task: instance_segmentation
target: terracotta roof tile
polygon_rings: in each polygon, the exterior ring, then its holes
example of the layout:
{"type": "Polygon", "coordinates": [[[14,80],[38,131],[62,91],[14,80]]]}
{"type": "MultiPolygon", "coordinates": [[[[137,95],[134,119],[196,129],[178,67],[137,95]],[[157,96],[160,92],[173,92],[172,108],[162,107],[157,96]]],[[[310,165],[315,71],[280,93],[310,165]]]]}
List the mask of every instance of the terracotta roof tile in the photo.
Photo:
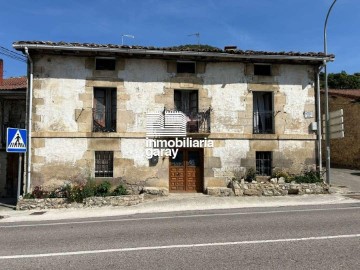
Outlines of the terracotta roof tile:
{"type": "Polygon", "coordinates": [[[1,85],[0,83],[0,90],[14,90],[27,88],[27,77],[23,76],[24,77],[17,77],[5,79],[4,78],[1,85]]]}
{"type": "MultiPolygon", "coordinates": [[[[345,97],[352,98],[360,98],[360,89],[329,89],[329,95],[332,95],[345,97]]],[[[322,93],[324,93],[324,90],[321,90],[322,93]]]]}
{"type": "MultiPolygon", "coordinates": [[[[61,42],[43,41],[18,41],[13,43],[13,45],[21,45],[28,44],[32,45],[49,46],[55,46],[78,47],[96,48],[123,49],[155,50],[164,51],[185,51],[204,52],[221,53],[225,53],[241,55],[247,56],[256,55],[267,55],[290,56],[323,57],[326,55],[322,52],[305,52],[307,53],[289,51],[291,52],[276,52],[264,51],[242,50],[239,49],[225,50],[213,47],[202,47],[196,48],[196,46],[190,46],[192,47],[184,46],[163,47],[143,46],[134,46],[111,44],[82,43],[71,42],[67,42],[59,41],[61,42]]],[[[331,58],[335,57],[332,53],[326,56],[331,58]]]]}

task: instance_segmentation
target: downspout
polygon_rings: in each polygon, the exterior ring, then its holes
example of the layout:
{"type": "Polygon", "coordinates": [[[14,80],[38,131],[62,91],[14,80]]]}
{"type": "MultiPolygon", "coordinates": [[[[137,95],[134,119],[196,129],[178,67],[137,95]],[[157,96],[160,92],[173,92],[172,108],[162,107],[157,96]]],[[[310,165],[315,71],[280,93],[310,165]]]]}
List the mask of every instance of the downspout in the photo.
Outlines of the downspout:
{"type": "Polygon", "coordinates": [[[30,193],[31,175],[31,144],[32,122],[32,103],[33,81],[33,62],[28,51],[28,47],[25,47],[25,54],[27,55],[28,61],[28,76],[29,80],[28,85],[29,88],[27,97],[28,99],[28,108],[27,112],[28,116],[27,129],[28,134],[27,139],[27,150],[26,161],[27,167],[26,171],[27,175],[26,180],[27,178],[26,185],[26,193],[30,193]]]}
{"type": "Polygon", "coordinates": [[[324,65],[321,65],[316,72],[316,76],[317,82],[316,80],[317,88],[316,93],[317,113],[317,138],[318,156],[319,168],[320,176],[322,173],[322,126],[321,111],[321,107],[320,88],[320,80],[319,76],[322,69],[323,69],[324,65]]]}

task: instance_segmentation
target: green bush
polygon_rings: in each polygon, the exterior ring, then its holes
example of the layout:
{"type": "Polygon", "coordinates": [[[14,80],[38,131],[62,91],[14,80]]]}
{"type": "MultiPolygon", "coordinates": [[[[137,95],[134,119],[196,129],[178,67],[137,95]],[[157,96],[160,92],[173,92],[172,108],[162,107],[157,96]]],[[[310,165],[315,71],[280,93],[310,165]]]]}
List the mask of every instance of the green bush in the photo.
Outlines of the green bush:
{"type": "Polygon", "coordinates": [[[114,196],[127,195],[127,191],[125,187],[124,186],[120,184],[120,185],[117,186],[114,190],[111,195],[114,196]]]}
{"type": "Polygon", "coordinates": [[[101,184],[96,185],[95,181],[90,179],[85,183],[79,183],[67,184],[63,186],[59,187],[55,189],[50,192],[44,191],[41,186],[36,186],[32,192],[28,193],[23,196],[24,199],[45,198],[67,198],[71,202],[77,202],[81,203],[85,198],[95,196],[101,196],[103,197],[112,195],[113,196],[127,195],[126,188],[121,184],[116,187],[113,192],[110,192],[111,186],[110,182],[106,181],[99,183],[101,184]]]}
{"type": "Polygon", "coordinates": [[[251,182],[251,181],[256,179],[256,173],[255,169],[251,167],[251,168],[248,169],[246,173],[245,180],[249,182],[251,182]]]}
{"type": "Polygon", "coordinates": [[[106,181],[103,182],[96,186],[95,196],[103,196],[101,197],[107,196],[109,195],[111,186],[110,182],[106,181]]]}
{"type": "Polygon", "coordinates": [[[26,193],[23,195],[23,199],[34,199],[35,198],[32,193],[26,193]]]}
{"type": "Polygon", "coordinates": [[[83,199],[84,198],[95,196],[97,186],[96,188],[96,186],[95,181],[94,181],[90,179],[89,179],[84,186],[82,191],[83,195],[83,199]]]}
{"type": "Polygon", "coordinates": [[[294,176],[294,178],[293,180],[297,183],[317,183],[322,182],[322,181],[320,177],[320,173],[313,170],[308,170],[310,171],[305,171],[302,175],[294,176]]]}
{"type": "Polygon", "coordinates": [[[289,174],[285,171],[281,169],[277,168],[273,170],[272,175],[271,177],[273,178],[277,178],[284,177],[285,181],[287,181],[288,180],[290,176],[289,175],[289,174]]]}

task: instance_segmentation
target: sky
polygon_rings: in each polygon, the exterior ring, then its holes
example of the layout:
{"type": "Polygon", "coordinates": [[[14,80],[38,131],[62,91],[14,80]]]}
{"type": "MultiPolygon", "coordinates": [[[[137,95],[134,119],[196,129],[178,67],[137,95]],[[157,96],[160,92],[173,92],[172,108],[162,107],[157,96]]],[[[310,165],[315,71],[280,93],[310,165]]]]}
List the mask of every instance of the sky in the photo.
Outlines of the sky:
{"type": "MultiPolygon", "coordinates": [[[[122,44],[122,35],[132,35],[136,38],[123,37],[124,44],[161,47],[188,44],[197,44],[196,32],[200,34],[199,40],[201,44],[206,44],[221,48],[228,45],[234,45],[243,50],[314,52],[323,52],[323,32],[326,13],[334,0],[156,0],[16,0],[0,0],[0,46],[12,50],[12,43],[16,41],[57,41],[108,44],[122,44]]],[[[350,74],[360,71],[360,0],[338,0],[334,6],[329,18],[327,29],[328,53],[335,54],[335,61],[328,64],[328,72],[339,72],[343,70],[350,74]]],[[[4,60],[4,78],[26,75],[26,63],[14,60],[0,53],[0,57],[4,60]]]]}

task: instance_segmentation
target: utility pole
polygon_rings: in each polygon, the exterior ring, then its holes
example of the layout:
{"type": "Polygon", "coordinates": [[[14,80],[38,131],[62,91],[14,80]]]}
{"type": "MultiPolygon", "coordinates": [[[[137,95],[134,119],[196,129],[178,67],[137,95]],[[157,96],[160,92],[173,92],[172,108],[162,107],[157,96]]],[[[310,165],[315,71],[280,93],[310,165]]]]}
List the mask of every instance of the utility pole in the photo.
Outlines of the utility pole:
{"type": "MultiPolygon", "coordinates": [[[[326,181],[330,186],[330,122],[329,105],[328,84],[327,66],[327,62],[325,59],[324,63],[325,83],[325,124],[326,128],[325,132],[326,150],[326,181]]],[[[327,48],[326,31],[328,19],[331,11],[333,7],[337,0],[334,0],[327,13],[327,14],[324,26],[324,53],[326,58],[327,52],[327,48]]]]}

